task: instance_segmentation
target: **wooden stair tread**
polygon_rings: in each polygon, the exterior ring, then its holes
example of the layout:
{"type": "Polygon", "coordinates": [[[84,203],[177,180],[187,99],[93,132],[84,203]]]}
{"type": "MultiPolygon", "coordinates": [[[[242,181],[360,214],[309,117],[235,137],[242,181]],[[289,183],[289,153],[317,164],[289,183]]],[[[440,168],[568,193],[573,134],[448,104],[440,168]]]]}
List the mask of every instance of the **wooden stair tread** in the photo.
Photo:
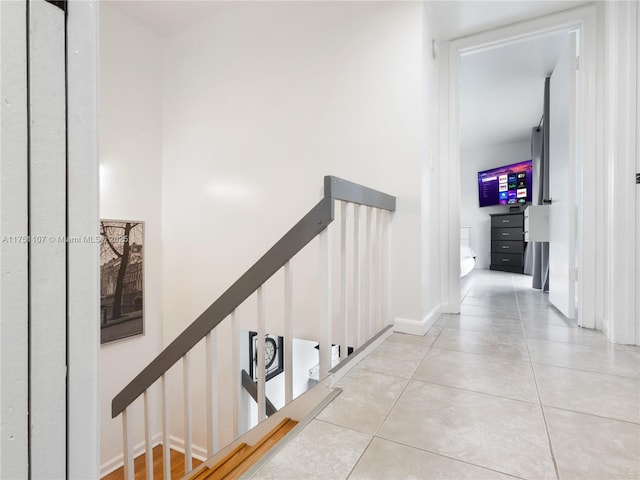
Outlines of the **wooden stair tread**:
{"type": "Polygon", "coordinates": [[[220,480],[237,479],[248,470],[256,463],[274,446],[288,433],[296,426],[298,422],[287,418],[284,419],[256,444],[252,446],[243,443],[238,446],[215,465],[211,467],[201,470],[196,476],[191,478],[191,480],[220,480]]]}
{"type": "Polygon", "coordinates": [[[227,475],[239,465],[240,465],[248,458],[252,451],[252,447],[245,444],[242,449],[239,450],[237,454],[223,463],[220,463],[205,476],[204,479],[209,480],[221,480],[227,478],[227,475]]]}
{"type": "Polygon", "coordinates": [[[211,467],[207,467],[200,471],[196,476],[191,478],[190,480],[204,480],[210,478],[219,478],[212,476],[217,473],[226,465],[237,465],[237,461],[241,461],[251,452],[251,447],[245,443],[241,443],[215,465],[211,467]]]}
{"type": "Polygon", "coordinates": [[[245,461],[235,467],[225,479],[226,480],[237,479],[248,470],[256,463],[288,433],[296,426],[298,422],[290,419],[285,419],[266,436],[262,440],[252,447],[252,451],[245,461]]]}

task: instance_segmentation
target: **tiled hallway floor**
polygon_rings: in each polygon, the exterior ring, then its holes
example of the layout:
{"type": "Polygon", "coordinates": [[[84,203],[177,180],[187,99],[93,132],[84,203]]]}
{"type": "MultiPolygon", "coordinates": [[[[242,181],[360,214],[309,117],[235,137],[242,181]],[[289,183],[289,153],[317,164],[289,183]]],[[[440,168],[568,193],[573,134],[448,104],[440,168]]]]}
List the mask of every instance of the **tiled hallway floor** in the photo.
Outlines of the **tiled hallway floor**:
{"type": "Polygon", "coordinates": [[[485,271],[474,271],[465,289],[461,315],[443,315],[423,338],[395,333],[336,384],[344,391],[255,475],[255,479],[505,479],[510,478],[604,480],[640,478],[640,347],[611,345],[602,334],[578,328],[548,304],[548,296],[530,288],[530,277],[485,271]]]}

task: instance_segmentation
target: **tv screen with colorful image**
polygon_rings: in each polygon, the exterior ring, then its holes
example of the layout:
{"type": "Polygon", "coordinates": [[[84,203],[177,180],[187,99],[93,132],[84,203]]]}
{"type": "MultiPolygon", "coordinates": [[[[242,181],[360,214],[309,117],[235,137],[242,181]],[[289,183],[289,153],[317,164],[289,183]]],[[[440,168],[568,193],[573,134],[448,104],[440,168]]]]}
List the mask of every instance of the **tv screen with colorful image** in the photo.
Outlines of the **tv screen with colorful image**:
{"type": "Polygon", "coordinates": [[[532,202],[532,160],[527,160],[518,163],[507,165],[489,170],[478,172],[479,203],[480,207],[498,205],[517,206],[532,202]]]}

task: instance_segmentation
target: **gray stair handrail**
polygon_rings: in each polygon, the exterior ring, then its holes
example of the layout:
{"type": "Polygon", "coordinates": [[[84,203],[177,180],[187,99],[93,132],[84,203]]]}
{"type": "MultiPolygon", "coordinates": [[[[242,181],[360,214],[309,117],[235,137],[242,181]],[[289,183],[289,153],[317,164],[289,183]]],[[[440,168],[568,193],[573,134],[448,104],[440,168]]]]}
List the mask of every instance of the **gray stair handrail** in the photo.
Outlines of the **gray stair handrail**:
{"type": "MultiPolygon", "coordinates": [[[[252,377],[243,369],[241,373],[241,383],[243,387],[255,402],[258,403],[258,388],[257,383],[253,381],[252,377]]],[[[270,416],[277,412],[277,410],[270,400],[265,397],[265,405],[266,415],[270,416]]]]}
{"type": "Polygon", "coordinates": [[[313,208],[230,287],[200,315],[130,382],[112,399],[112,419],[123,411],[230,314],[334,220],[334,199],[392,211],[396,209],[396,197],[334,176],[324,176],[324,198],[313,208]]]}

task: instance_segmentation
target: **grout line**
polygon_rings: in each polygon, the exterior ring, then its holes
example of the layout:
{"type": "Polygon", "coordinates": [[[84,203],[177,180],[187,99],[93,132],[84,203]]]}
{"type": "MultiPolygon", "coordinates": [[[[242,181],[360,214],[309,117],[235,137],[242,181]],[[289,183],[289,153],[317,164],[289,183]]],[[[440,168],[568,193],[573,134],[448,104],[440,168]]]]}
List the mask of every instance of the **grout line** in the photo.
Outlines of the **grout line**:
{"type": "Polygon", "coordinates": [[[592,417],[624,423],[636,426],[640,426],[640,422],[634,422],[629,420],[625,420],[618,418],[606,417],[604,416],[582,411],[567,409],[569,408],[560,407],[552,405],[542,405],[543,407],[555,409],[577,414],[590,416],[592,417]]]}
{"type": "Polygon", "coordinates": [[[535,362],[531,361],[532,365],[545,366],[550,367],[561,368],[578,372],[592,373],[596,374],[613,376],[614,377],[636,380],[640,380],[640,377],[607,372],[596,370],[588,370],[575,367],[572,367],[541,362],[535,362]]]}
{"type": "MultiPolygon", "coordinates": [[[[419,379],[414,378],[415,370],[411,377],[385,416],[372,436],[369,442],[350,471],[346,478],[350,477],[375,438],[380,438],[389,441],[394,441],[378,435],[381,429],[405,393],[411,382],[418,382],[422,384],[429,384],[429,383],[447,388],[452,388],[482,395],[487,395],[492,397],[516,401],[531,405],[535,405],[535,403],[525,401],[491,394],[482,392],[478,392],[457,387],[453,387],[448,385],[442,385],[431,382],[425,382],[419,379]]],[[[504,473],[484,466],[478,465],[462,460],[426,450],[409,445],[405,446],[441,456],[456,461],[499,473],[504,473]]],[[[429,352],[433,347],[433,343],[427,349],[421,363],[423,362],[429,352]]],[[[351,428],[353,430],[360,433],[365,433],[358,430],[351,428]]],[[[522,478],[508,474],[505,474],[515,478],[522,478]]],[[[437,334],[436,340],[442,331],[437,334]]],[[[349,428],[342,425],[338,425],[344,428],[349,428]]],[[[380,375],[381,372],[374,372],[380,375]]],[[[328,423],[333,423],[324,419],[328,423]]],[[[385,373],[384,375],[393,376],[385,373]]],[[[394,442],[400,444],[400,442],[394,442]]]]}
{"type": "Polygon", "coordinates": [[[427,381],[416,378],[412,378],[411,380],[427,385],[434,385],[442,387],[449,388],[480,395],[484,395],[496,398],[524,403],[530,405],[540,405],[539,403],[496,394],[475,390],[473,390],[466,388],[439,383],[432,381],[427,381]]]}
{"type": "Polygon", "coordinates": [[[347,479],[353,474],[353,472],[360,462],[362,458],[369,448],[371,444],[376,437],[372,435],[364,449],[362,451],[358,458],[347,474],[344,478],[347,479]]]}
{"type": "MultiPolygon", "coordinates": [[[[411,374],[411,377],[402,376],[387,372],[381,372],[376,370],[372,370],[367,368],[363,366],[359,366],[358,369],[367,371],[368,372],[377,374],[381,374],[396,378],[398,378],[406,380],[410,380],[413,375],[415,371],[411,374]]],[[[419,364],[416,368],[417,371],[417,369],[420,365],[419,364]]],[[[421,364],[423,360],[421,360],[420,363],[421,364]]]]}
{"type": "Polygon", "coordinates": [[[380,430],[392,412],[396,407],[402,397],[405,393],[408,387],[411,383],[413,379],[409,378],[406,384],[400,393],[387,413],[384,418],[375,431],[373,435],[374,437],[378,436],[380,430]]]}
{"type": "MultiPolygon", "coordinates": [[[[535,369],[532,362],[527,339],[525,335],[525,344],[529,358],[532,373],[540,407],[540,411],[542,416],[549,447],[550,453],[557,479],[560,480],[560,474],[559,469],[555,455],[548,425],[543,405],[535,369]]],[[[521,320],[522,320],[522,315],[520,311],[520,305],[518,299],[517,291],[515,287],[513,276],[512,277],[512,287],[515,293],[516,305],[517,305],[521,320]]],[[[524,331],[524,324],[523,327],[523,334],[527,335],[524,331]]]]}
{"type": "MultiPolygon", "coordinates": [[[[420,362],[410,377],[401,377],[387,373],[368,370],[361,365],[363,364],[358,365],[358,368],[368,371],[377,375],[383,375],[394,378],[400,378],[407,381],[399,394],[382,421],[380,423],[373,434],[362,432],[351,427],[347,427],[332,422],[326,419],[320,419],[316,414],[315,420],[323,422],[340,427],[349,429],[353,431],[371,436],[366,446],[363,450],[345,478],[349,478],[370,446],[374,438],[376,438],[377,434],[384,424],[411,382],[413,376],[426,357],[433,343],[427,347],[424,354],[421,359],[420,362]]],[[[436,338],[440,333],[439,331],[436,338]]]]}
{"type": "Polygon", "coordinates": [[[520,333],[506,332],[493,331],[479,330],[475,330],[468,328],[467,328],[448,326],[449,327],[444,327],[444,328],[466,332],[485,334],[492,335],[514,335],[518,336],[522,335],[520,333]]]}
{"type": "Polygon", "coordinates": [[[488,353],[481,353],[455,350],[439,347],[432,347],[433,350],[438,350],[446,352],[452,352],[459,353],[467,355],[472,355],[482,357],[484,357],[498,361],[508,362],[511,363],[515,362],[520,363],[530,364],[530,360],[520,360],[513,358],[509,358],[500,354],[488,353]]]}
{"type": "Polygon", "coordinates": [[[511,477],[516,479],[525,480],[524,478],[508,473],[485,466],[477,464],[441,453],[436,451],[430,450],[396,440],[383,437],[376,437],[376,438],[393,443],[406,447],[418,450],[424,452],[451,460],[469,465],[511,477]]]}

